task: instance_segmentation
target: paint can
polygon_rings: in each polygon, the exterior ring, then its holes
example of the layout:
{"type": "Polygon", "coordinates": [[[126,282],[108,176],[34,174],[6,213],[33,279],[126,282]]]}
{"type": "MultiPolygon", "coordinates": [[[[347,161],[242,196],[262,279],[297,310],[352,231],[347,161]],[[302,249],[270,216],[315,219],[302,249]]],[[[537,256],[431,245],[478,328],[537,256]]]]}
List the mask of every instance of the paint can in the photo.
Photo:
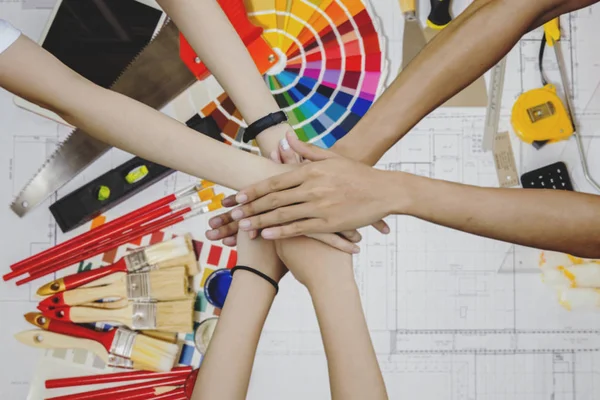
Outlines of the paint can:
{"type": "Polygon", "coordinates": [[[215,307],[222,308],[224,304],[232,279],[231,271],[228,269],[220,269],[213,272],[207,279],[204,286],[204,294],[209,303],[215,307]]]}
{"type": "Polygon", "coordinates": [[[205,354],[215,329],[218,321],[218,317],[210,317],[201,322],[197,328],[195,332],[194,339],[195,345],[199,352],[203,355],[205,354]]]}

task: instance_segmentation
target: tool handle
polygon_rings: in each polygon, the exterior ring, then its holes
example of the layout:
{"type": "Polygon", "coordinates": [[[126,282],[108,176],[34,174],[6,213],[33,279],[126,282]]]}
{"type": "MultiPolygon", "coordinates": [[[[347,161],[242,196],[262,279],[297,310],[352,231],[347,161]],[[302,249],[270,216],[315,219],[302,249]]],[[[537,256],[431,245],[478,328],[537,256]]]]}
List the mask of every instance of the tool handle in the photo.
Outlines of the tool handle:
{"type": "Polygon", "coordinates": [[[547,44],[552,47],[554,43],[559,41],[561,37],[560,27],[559,22],[559,17],[556,17],[543,25],[547,44]]]}
{"type": "Polygon", "coordinates": [[[416,12],[416,1],[414,0],[399,0],[400,7],[403,13],[416,12]]]}
{"type": "Polygon", "coordinates": [[[108,363],[109,355],[106,349],[99,343],[88,339],[76,338],[58,333],[50,332],[39,329],[37,330],[24,331],[15,335],[15,338],[20,342],[31,347],[47,349],[82,349],[87,350],[95,354],[106,363],[108,363]]]}
{"type": "Polygon", "coordinates": [[[55,388],[61,388],[77,386],[91,385],[122,382],[133,381],[144,379],[160,379],[185,376],[187,378],[192,371],[192,367],[187,366],[183,367],[177,367],[168,372],[137,371],[113,373],[107,374],[83,376],[67,378],[54,379],[46,381],[46,388],[50,389],[55,388]]]}
{"type": "Polygon", "coordinates": [[[111,347],[114,338],[115,332],[111,331],[107,332],[100,332],[74,324],[57,320],[51,320],[47,326],[48,331],[62,334],[78,338],[93,340],[102,344],[107,351],[109,351],[111,347]]]}
{"type": "Polygon", "coordinates": [[[89,307],[82,307],[76,306],[72,307],[68,306],[60,307],[53,310],[49,310],[43,314],[52,319],[60,321],[76,323],[86,323],[107,322],[120,323],[128,326],[132,326],[132,311],[131,307],[127,307],[120,309],[101,309],[89,307]]]}
{"type": "MultiPolygon", "coordinates": [[[[123,281],[119,281],[112,284],[98,287],[82,288],[72,290],[62,293],[63,305],[80,305],[102,299],[111,298],[127,298],[127,292],[126,283],[123,281]]],[[[52,299],[60,297],[60,295],[54,295],[52,299]]],[[[60,305],[60,302],[55,304],[60,305]]]]}
{"type": "Polygon", "coordinates": [[[431,4],[431,10],[427,20],[427,25],[433,29],[437,30],[441,30],[448,24],[452,21],[452,17],[450,13],[450,4],[451,0],[430,0],[431,4]]]}

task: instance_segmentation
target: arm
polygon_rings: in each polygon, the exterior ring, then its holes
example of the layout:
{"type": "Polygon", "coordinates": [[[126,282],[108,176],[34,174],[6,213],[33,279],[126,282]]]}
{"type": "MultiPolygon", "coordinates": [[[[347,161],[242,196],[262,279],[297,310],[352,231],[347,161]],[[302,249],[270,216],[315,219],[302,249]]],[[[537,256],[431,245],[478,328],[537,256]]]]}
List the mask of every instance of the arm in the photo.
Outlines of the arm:
{"type": "MultiPolygon", "coordinates": [[[[274,287],[264,279],[248,271],[238,270],[235,274],[216,328],[209,347],[201,366],[192,400],[211,399],[245,399],[246,397],[254,359],[261,332],[276,293],[274,287]]],[[[238,248],[238,265],[245,265],[259,270],[277,281],[285,274],[286,270],[277,256],[272,243],[264,241],[258,242],[240,241],[238,248]]]]}
{"type": "Polygon", "coordinates": [[[19,39],[0,55],[0,87],[53,111],[70,123],[82,129],[99,140],[144,158],[183,172],[210,180],[236,190],[251,182],[255,182],[291,168],[283,165],[277,165],[267,160],[218,142],[189,128],[164,114],[127,97],[95,85],[74,72],[22,34],[19,39]]]}
{"type": "Polygon", "coordinates": [[[424,117],[440,105],[474,81],[506,55],[526,32],[560,15],[597,2],[599,0],[538,0],[534,1],[512,0],[476,0],[429,43],[397,78],[354,129],[332,147],[335,152],[351,159],[374,165],[383,155],[390,148],[424,117]],[[373,132],[377,132],[377,140],[373,140],[373,132]]]}
{"type": "Polygon", "coordinates": [[[359,227],[390,214],[404,214],[465,232],[527,246],[568,253],[586,258],[600,258],[600,196],[566,191],[483,188],[427,178],[404,173],[377,170],[355,161],[348,160],[333,153],[301,142],[290,137],[290,144],[294,150],[306,159],[315,161],[297,170],[265,181],[243,190],[237,196],[245,195],[250,203],[239,208],[248,219],[240,222],[241,229],[257,229],[271,227],[262,231],[263,238],[278,239],[313,232],[325,232],[359,227]]]}
{"type": "MultiPolygon", "coordinates": [[[[316,282],[310,285],[327,355],[333,398],[350,399],[385,399],[385,388],[370,339],[353,274],[351,257],[332,248],[307,238],[297,238],[277,243],[278,252],[287,267],[303,282],[316,282]],[[310,253],[310,260],[305,256],[310,253]]],[[[237,36],[233,30],[226,34],[221,25],[228,24],[226,20],[217,18],[217,14],[222,14],[214,1],[178,0],[161,0],[160,4],[176,22],[197,52],[219,80],[229,85],[226,89],[249,124],[270,112],[278,111],[278,107],[261,79],[255,67],[243,46],[234,46],[237,36]],[[210,24],[206,20],[199,24],[185,15],[193,15],[193,9],[211,15],[210,24]],[[220,42],[216,44],[203,40],[201,36],[213,35],[219,31],[220,42]],[[183,3],[187,3],[190,8],[183,13],[183,3]],[[204,57],[205,50],[210,59],[204,57]]],[[[283,129],[270,129],[260,134],[256,139],[264,155],[275,151],[285,132],[292,130],[284,125],[283,129]]],[[[243,361],[247,368],[237,370],[249,377],[251,362],[256,348],[255,341],[259,339],[252,335],[246,342],[252,341],[253,345],[246,344],[247,348],[243,361]]],[[[250,251],[254,252],[257,246],[264,246],[266,242],[248,243],[246,232],[239,232],[237,243],[240,254],[250,251]]],[[[253,332],[260,331],[266,312],[252,317],[253,332]]],[[[245,311],[247,304],[240,300],[239,304],[245,311]]],[[[264,310],[263,303],[270,299],[261,299],[260,309],[264,310]]],[[[247,380],[243,380],[243,386],[247,388],[247,380]]],[[[225,360],[218,361],[226,366],[225,360]]],[[[287,161],[295,161],[291,156],[287,161]]]]}

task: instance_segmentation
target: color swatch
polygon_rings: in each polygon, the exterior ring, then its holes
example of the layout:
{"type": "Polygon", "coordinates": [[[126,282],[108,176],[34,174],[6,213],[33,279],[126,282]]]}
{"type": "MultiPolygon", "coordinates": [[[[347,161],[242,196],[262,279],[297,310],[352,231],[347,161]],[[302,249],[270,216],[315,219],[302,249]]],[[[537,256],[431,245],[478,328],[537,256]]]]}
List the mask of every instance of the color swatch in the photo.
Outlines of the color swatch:
{"type": "MultiPolygon", "coordinates": [[[[387,66],[384,42],[372,13],[362,1],[354,0],[246,0],[245,5],[251,21],[264,29],[263,36],[280,57],[280,62],[264,75],[265,82],[279,105],[287,114],[291,124],[300,139],[327,148],[348,133],[365,114],[383,88],[387,66]]],[[[225,141],[238,146],[249,148],[240,142],[246,125],[241,115],[227,94],[215,91],[213,100],[209,104],[197,105],[202,115],[212,117],[222,132],[225,141]]]]}

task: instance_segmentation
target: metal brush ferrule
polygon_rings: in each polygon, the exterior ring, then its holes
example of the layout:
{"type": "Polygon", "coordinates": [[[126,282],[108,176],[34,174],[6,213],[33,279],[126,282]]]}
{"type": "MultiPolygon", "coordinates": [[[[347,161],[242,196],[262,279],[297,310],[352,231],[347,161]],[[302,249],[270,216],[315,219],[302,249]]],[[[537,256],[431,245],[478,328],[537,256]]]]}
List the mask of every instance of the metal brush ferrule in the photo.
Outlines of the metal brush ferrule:
{"type": "Polygon", "coordinates": [[[140,300],[147,301],[151,300],[151,282],[149,273],[141,272],[143,273],[132,273],[128,274],[127,279],[127,292],[129,300],[140,300]]]}
{"type": "Polygon", "coordinates": [[[132,329],[156,329],[156,325],[157,311],[156,303],[148,302],[133,302],[132,305],[133,310],[132,321],[132,329]]]}
{"type": "Polygon", "coordinates": [[[139,249],[129,254],[124,257],[126,265],[128,271],[135,272],[140,270],[148,266],[148,261],[145,253],[145,249],[139,249]]]}
{"type": "Polygon", "coordinates": [[[108,358],[108,366],[113,367],[127,369],[133,369],[133,361],[129,359],[119,356],[111,354],[110,354],[108,358]]]}
{"type": "Polygon", "coordinates": [[[113,342],[111,346],[110,352],[111,354],[126,358],[131,358],[133,347],[137,334],[136,332],[133,332],[123,328],[117,328],[113,342]]]}

